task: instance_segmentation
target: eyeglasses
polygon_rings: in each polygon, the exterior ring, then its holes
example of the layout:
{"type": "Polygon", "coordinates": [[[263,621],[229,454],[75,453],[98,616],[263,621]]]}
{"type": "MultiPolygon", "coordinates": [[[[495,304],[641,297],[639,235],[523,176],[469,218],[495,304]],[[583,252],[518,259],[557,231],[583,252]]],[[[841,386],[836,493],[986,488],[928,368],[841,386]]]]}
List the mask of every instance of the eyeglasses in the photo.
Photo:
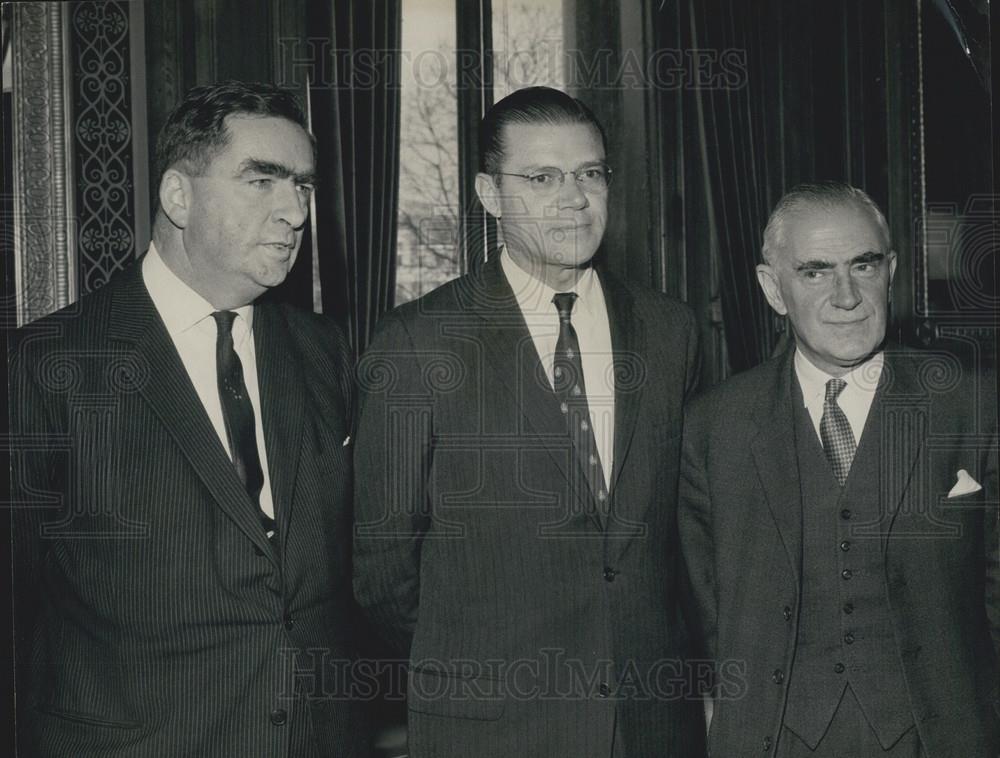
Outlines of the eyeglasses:
{"type": "Polygon", "coordinates": [[[598,194],[606,192],[611,183],[612,169],[604,163],[586,165],[573,171],[565,172],[555,167],[544,167],[530,174],[526,174],[503,172],[496,172],[495,176],[510,176],[524,179],[533,193],[540,196],[553,195],[562,188],[567,174],[571,174],[579,187],[584,193],[598,194]]]}

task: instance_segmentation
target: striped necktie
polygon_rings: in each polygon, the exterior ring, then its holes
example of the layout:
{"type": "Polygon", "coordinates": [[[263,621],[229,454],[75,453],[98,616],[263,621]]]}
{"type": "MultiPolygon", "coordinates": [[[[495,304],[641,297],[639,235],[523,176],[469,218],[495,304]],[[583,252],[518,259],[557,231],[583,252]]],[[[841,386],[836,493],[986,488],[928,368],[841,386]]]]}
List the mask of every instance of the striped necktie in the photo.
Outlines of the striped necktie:
{"type": "Polygon", "coordinates": [[[555,293],[552,301],[558,310],[560,328],[555,351],[553,374],[553,388],[560,401],[560,409],[567,420],[569,434],[587,478],[588,483],[602,513],[606,514],[609,506],[607,487],[591,421],[578,339],[571,321],[571,313],[577,297],[576,293],[555,293]]]}

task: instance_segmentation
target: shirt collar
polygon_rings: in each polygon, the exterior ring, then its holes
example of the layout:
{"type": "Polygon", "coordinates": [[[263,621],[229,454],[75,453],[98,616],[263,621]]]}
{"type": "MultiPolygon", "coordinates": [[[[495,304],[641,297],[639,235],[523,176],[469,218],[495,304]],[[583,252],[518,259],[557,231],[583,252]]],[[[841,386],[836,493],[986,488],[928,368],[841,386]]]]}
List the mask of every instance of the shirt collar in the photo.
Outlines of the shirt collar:
{"type": "MultiPolygon", "coordinates": [[[[858,365],[840,377],[847,383],[843,392],[852,395],[875,395],[884,364],[884,352],[880,351],[866,361],[858,365]]],[[[794,358],[794,366],[807,408],[818,399],[821,407],[825,394],[826,384],[833,376],[815,366],[800,350],[796,348],[794,358]]]]}
{"type": "MultiPolygon", "coordinates": [[[[149,249],[142,262],[142,274],[144,282],[152,300],[171,337],[185,333],[207,318],[216,310],[211,304],[176,275],[165,263],[154,244],[150,242],[149,249]]],[[[248,332],[252,329],[253,305],[247,305],[233,309],[246,324],[248,332]]]]}
{"type": "MultiPolygon", "coordinates": [[[[507,280],[513,291],[522,313],[554,315],[556,311],[552,301],[556,291],[544,282],[534,277],[518,265],[512,258],[504,246],[500,255],[500,264],[507,280]]],[[[574,310],[574,314],[583,310],[591,311],[598,307],[597,299],[601,296],[598,277],[592,266],[588,266],[583,272],[572,289],[578,295],[574,310]]]]}

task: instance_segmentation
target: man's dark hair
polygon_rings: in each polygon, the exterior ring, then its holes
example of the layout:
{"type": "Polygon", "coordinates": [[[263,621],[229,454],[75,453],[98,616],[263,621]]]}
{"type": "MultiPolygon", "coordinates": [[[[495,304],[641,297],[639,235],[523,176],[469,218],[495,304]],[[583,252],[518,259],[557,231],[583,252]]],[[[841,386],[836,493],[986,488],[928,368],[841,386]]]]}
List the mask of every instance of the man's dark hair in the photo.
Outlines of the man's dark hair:
{"type": "Polygon", "coordinates": [[[492,106],[483,118],[480,129],[481,171],[495,175],[501,170],[504,154],[503,140],[505,127],[511,124],[539,124],[558,125],[579,123],[593,127],[600,136],[603,147],[607,149],[606,137],[603,128],[591,110],[581,101],[561,91],[547,87],[536,86],[517,90],[502,99],[492,106]]]}
{"type": "Polygon", "coordinates": [[[192,88],[169,116],[159,134],[156,145],[156,165],[158,181],[167,169],[180,163],[189,174],[197,175],[204,171],[216,153],[228,144],[230,136],[224,120],[229,116],[281,117],[299,125],[308,133],[307,121],[294,94],[268,83],[232,81],[192,88]]]}

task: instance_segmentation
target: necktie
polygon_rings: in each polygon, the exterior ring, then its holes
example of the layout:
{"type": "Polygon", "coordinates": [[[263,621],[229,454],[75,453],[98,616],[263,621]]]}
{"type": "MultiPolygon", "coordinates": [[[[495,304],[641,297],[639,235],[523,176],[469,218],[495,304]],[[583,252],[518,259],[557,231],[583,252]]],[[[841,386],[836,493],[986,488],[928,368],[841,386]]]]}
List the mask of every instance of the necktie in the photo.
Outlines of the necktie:
{"type": "Polygon", "coordinates": [[[838,377],[827,381],[823,412],[820,424],[820,436],[826,456],[839,483],[843,486],[849,473],[856,448],[856,442],[851,428],[846,416],[837,403],[837,398],[846,386],[846,382],[838,377]]]}
{"type": "Polygon", "coordinates": [[[608,506],[608,492],[591,422],[578,339],[571,321],[571,313],[578,295],[571,293],[556,293],[552,300],[558,311],[560,326],[554,359],[553,386],[560,403],[560,410],[567,419],[569,435],[580,460],[588,482],[602,512],[606,513],[608,506]]]}
{"type": "Polygon", "coordinates": [[[238,475],[251,499],[258,508],[258,515],[269,538],[273,536],[275,529],[275,521],[259,508],[259,498],[263,483],[263,474],[256,442],[254,413],[245,384],[242,365],[234,349],[232,326],[237,314],[231,311],[213,312],[217,327],[217,340],[216,349],[218,390],[223,412],[226,433],[234,465],[238,475]]]}

